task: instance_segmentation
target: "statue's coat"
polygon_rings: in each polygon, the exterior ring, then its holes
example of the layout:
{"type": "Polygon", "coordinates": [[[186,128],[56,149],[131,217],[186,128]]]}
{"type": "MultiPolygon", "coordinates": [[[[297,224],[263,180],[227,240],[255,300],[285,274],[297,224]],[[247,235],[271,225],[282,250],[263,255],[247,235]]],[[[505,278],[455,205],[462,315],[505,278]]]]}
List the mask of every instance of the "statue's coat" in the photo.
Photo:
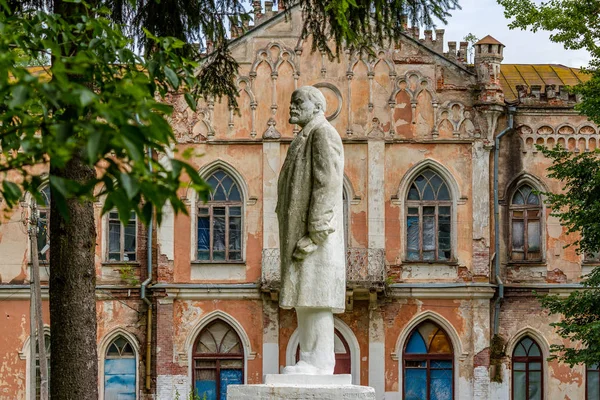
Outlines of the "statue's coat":
{"type": "Polygon", "coordinates": [[[343,225],[343,201],[342,197],[344,160],[342,140],[336,130],[321,114],[308,123],[292,142],[289,149],[279,177],[277,213],[279,222],[281,274],[280,308],[313,307],[331,308],[334,313],[344,312],[346,284],[344,232],[343,225]],[[292,256],[298,240],[312,232],[332,230],[334,230],[318,248],[301,261],[292,260],[292,256]]]}

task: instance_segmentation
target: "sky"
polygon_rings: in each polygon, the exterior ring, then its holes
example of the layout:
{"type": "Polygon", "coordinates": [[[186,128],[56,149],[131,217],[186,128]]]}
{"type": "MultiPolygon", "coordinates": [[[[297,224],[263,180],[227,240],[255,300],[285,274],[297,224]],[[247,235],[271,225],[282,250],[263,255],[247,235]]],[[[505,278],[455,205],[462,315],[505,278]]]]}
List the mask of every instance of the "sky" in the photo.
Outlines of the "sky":
{"type": "Polygon", "coordinates": [[[503,63],[510,64],[561,64],[571,67],[579,67],[587,65],[590,59],[589,53],[583,50],[565,50],[562,44],[550,42],[548,31],[539,31],[535,33],[519,30],[510,30],[507,25],[511,22],[504,17],[503,7],[497,4],[496,0],[460,0],[461,10],[454,11],[452,17],[448,19],[448,25],[438,23],[436,28],[445,30],[445,51],[447,51],[447,41],[461,42],[468,33],[472,33],[480,39],[486,36],[490,35],[505,45],[503,63]]]}

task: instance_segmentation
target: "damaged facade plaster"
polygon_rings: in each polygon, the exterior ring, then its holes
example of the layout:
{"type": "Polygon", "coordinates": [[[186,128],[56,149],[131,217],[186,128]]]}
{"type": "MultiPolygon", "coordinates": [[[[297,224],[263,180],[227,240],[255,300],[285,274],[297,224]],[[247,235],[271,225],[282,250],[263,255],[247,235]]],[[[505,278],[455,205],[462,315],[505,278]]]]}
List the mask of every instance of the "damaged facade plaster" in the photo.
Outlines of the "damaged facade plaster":
{"type": "MultiPolygon", "coordinates": [[[[413,28],[398,42],[377,50],[372,58],[344,52],[339,62],[310,51],[310,39],[300,42],[301,11],[294,8],[286,18],[268,2],[255,27],[231,42],[232,53],[240,65],[238,82],[240,114],[233,112],[226,100],[206,99],[194,113],[177,92],[169,97],[175,109],[171,119],[180,155],[187,148],[195,150],[190,162],[206,177],[227,175],[240,194],[226,207],[239,207],[240,234],[229,236],[242,255],[208,262],[199,245],[206,237],[200,225],[207,210],[225,206],[217,201],[203,205],[189,189],[181,188],[181,196],[189,207],[189,215],[176,215],[165,209],[163,225],[148,239],[146,228],[138,224],[135,262],[109,262],[107,256],[109,222],[99,214],[103,203],[97,202],[98,343],[103,345],[116,332],[127,332],[136,352],[136,399],[172,400],[177,393],[184,399],[196,377],[193,348],[197,338],[217,322],[229,327],[240,338],[243,369],[238,376],[245,383],[260,383],[264,373],[275,373],[286,364],[296,325],[295,313],[278,308],[279,272],[278,233],[275,212],[278,174],[288,148],[299,128],[288,123],[289,99],[295,87],[315,84],[327,98],[326,116],[341,135],[345,153],[345,187],[347,271],[346,312],[338,316],[341,340],[361,354],[345,364],[363,385],[375,386],[378,399],[400,400],[405,388],[405,346],[412,333],[431,322],[447,336],[452,354],[451,385],[454,399],[508,399],[512,389],[512,351],[523,336],[533,338],[544,352],[560,340],[548,324],[554,320],[541,310],[533,291],[551,284],[549,290],[569,291],[598,260],[586,260],[565,246],[573,240],[540,201],[539,206],[539,249],[531,248],[532,257],[520,259],[514,251],[513,196],[524,184],[536,190],[561,190],[561,184],[546,177],[549,164],[533,144],[562,144],[573,151],[595,150],[600,144],[599,128],[572,109],[578,100],[561,86],[575,84],[586,76],[561,65],[502,65],[503,45],[489,36],[475,45],[475,65],[465,65],[466,45],[449,42],[449,52],[443,53],[443,30],[424,32],[425,39],[413,28]],[[139,282],[145,280],[148,246],[153,246],[152,307],[150,389],[145,389],[146,305],[140,298],[139,282]],[[491,359],[494,310],[497,289],[493,263],[495,239],[500,242],[500,274],[506,289],[499,316],[499,334],[506,345],[498,359],[491,359]],[[421,199],[408,198],[412,185],[434,175],[446,185],[447,197],[436,200],[421,193],[421,199]],[[493,191],[493,153],[499,151],[500,237],[494,238],[493,191]],[[514,130],[503,137],[499,149],[493,148],[494,137],[508,126],[506,100],[516,105],[514,130]],[[447,216],[448,225],[434,231],[422,220],[433,208],[447,216]],[[433,235],[433,243],[433,250],[422,242],[433,235]],[[492,380],[495,371],[502,382],[492,380]]],[[[0,400],[27,399],[27,354],[20,355],[29,333],[29,244],[21,222],[30,210],[26,200],[18,208],[4,216],[0,228],[0,316],[3,320],[0,338],[0,400]]],[[[584,368],[569,369],[555,362],[544,362],[544,399],[584,398],[586,379],[584,368]]]]}

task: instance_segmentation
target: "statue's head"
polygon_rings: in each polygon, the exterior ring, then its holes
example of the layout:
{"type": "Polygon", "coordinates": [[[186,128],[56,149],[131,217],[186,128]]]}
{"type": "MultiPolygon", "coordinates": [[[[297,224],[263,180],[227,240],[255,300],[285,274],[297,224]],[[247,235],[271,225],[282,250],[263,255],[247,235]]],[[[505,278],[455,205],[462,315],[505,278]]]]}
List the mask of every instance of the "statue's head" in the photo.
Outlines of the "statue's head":
{"type": "Polygon", "coordinates": [[[290,106],[290,117],[289,122],[293,124],[297,124],[303,127],[315,117],[318,115],[324,115],[326,107],[326,99],[320,90],[312,86],[304,86],[295,90],[292,95],[290,106]]]}

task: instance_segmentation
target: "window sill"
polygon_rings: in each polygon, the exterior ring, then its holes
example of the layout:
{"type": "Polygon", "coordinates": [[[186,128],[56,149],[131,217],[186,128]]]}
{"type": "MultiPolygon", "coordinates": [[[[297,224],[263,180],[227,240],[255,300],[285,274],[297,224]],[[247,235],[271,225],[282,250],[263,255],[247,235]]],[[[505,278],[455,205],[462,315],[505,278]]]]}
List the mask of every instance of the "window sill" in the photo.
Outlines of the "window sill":
{"type": "Polygon", "coordinates": [[[191,264],[191,280],[208,281],[246,281],[246,265],[245,261],[233,262],[205,262],[193,261],[191,264]]]}
{"type": "Polygon", "coordinates": [[[532,260],[512,261],[512,260],[507,262],[507,265],[510,266],[547,266],[547,264],[546,260],[532,260]]]}
{"type": "Polygon", "coordinates": [[[127,266],[138,267],[142,264],[138,261],[105,261],[101,263],[103,267],[120,266],[127,266]]]}
{"type": "Polygon", "coordinates": [[[436,261],[419,261],[407,260],[403,260],[400,265],[425,265],[423,266],[430,265],[439,265],[454,266],[458,266],[458,260],[436,261]]]}

